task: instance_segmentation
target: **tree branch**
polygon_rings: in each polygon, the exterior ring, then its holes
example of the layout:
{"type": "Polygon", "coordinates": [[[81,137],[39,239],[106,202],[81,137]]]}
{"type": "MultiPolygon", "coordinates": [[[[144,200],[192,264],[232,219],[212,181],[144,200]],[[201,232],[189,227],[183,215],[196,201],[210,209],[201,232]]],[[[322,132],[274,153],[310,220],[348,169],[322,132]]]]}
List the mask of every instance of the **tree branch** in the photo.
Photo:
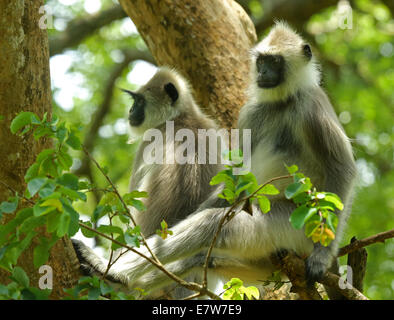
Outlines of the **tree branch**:
{"type": "Polygon", "coordinates": [[[339,250],[338,257],[345,255],[358,249],[369,245],[378,242],[383,242],[388,239],[394,237],[394,229],[388,231],[377,234],[363,239],[355,241],[352,243],[343,247],[339,250]]]}
{"type": "Polygon", "coordinates": [[[264,16],[258,21],[256,21],[255,26],[257,35],[261,34],[266,29],[274,23],[274,21],[279,19],[284,20],[299,30],[303,29],[303,26],[312,15],[326,8],[337,4],[337,0],[322,0],[318,1],[314,0],[295,0],[291,1],[283,0],[265,0],[263,2],[264,16]]]}
{"type": "Polygon", "coordinates": [[[343,289],[338,285],[342,282],[339,276],[335,274],[328,272],[327,272],[323,279],[319,282],[325,285],[331,287],[335,289],[339,292],[346,298],[349,300],[369,300],[368,298],[363,295],[360,291],[353,287],[351,288],[347,288],[343,289]]]}
{"type": "Polygon", "coordinates": [[[50,37],[49,42],[50,52],[50,56],[62,53],[66,49],[74,46],[78,44],[97,30],[106,25],[116,20],[127,17],[127,16],[120,5],[116,5],[111,8],[100,12],[94,15],[90,15],[83,18],[78,18],[69,22],[65,31],[58,35],[50,37]]]}
{"type": "Polygon", "coordinates": [[[271,255],[271,260],[273,264],[281,270],[290,280],[292,285],[291,292],[294,292],[298,294],[302,300],[320,300],[322,299],[315,287],[308,287],[305,276],[305,264],[303,260],[298,257],[292,252],[286,253],[282,255],[278,254],[271,255]]]}

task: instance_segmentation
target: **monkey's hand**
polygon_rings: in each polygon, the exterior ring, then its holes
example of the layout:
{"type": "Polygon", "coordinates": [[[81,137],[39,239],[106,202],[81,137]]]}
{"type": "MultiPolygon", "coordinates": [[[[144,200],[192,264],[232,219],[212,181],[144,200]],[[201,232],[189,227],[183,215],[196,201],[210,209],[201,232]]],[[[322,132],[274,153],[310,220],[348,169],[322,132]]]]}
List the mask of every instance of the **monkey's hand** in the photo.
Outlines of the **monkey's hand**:
{"type": "Polygon", "coordinates": [[[312,286],[315,282],[321,280],[330,266],[334,258],[330,247],[325,247],[318,243],[316,243],[313,251],[307,259],[305,264],[306,276],[308,286],[312,286]]]}
{"type": "Polygon", "coordinates": [[[77,256],[80,263],[80,269],[84,275],[91,276],[97,276],[101,278],[105,273],[106,275],[105,280],[112,286],[118,287],[120,285],[125,286],[125,282],[122,279],[111,272],[107,272],[107,264],[101,258],[96,255],[92,249],[87,246],[81,241],[75,239],[71,239],[73,246],[77,256]]]}

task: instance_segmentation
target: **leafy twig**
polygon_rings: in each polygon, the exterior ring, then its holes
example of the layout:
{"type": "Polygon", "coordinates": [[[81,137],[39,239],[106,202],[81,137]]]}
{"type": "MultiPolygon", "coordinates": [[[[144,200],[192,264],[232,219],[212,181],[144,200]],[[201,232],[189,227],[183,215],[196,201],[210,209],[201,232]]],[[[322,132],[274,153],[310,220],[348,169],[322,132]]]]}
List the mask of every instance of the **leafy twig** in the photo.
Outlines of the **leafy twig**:
{"type": "MultiPolygon", "coordinates": [[[[116,187],[112,181],[102,168],[98,162],[93,158],[83,144],[82,143],[82,148],[85,153],[89,159],[93,162],[109,183],[112,187],[114,192],[122,204],[126,212],[130,219],[133,223],[135,228],[137,224],[129,209],[116,187]]],[[[158,258],[157,257],[149,247],[147,243],[146,239],[142,233],[140,233],[140,235],[142,239],[144,244],[151,255],[155,261],[160,263],[158,258]]]]}
{"type": "Polygon", "coordinates": [[[218,236],[221,231],[224,224],[224,223],[227,219],[232,213],[236,214],[238,213],[233,211],[238,205],[248,200],[256,195],[258,191],[259,191],[265,186],[277,180],[288,178],[292,178],[292,175],[288,175],[284,176],[281,176],[270,179],[254,191],[252,194],[237,201],[230,207],[223,217],[220,222],[217,230],[213,238],[207,253],[203,268],[204,268],[203,287],[207,288],[207,282],[208,262],[210,257],[218,236]]]}

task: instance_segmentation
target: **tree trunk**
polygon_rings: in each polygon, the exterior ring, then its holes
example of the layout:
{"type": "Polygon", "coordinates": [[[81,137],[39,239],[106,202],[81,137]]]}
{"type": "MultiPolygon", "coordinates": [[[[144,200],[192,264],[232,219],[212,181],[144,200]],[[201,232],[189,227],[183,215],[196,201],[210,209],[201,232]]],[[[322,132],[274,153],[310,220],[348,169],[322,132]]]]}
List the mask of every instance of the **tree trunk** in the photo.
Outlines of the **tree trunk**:
{"type": "MultiPolygon", "coordinates": [[[[0,123],[0,156],[2,160],[0,164],[0,181],[21,193],[25,190],[24,176],[27,169],[35,160],[38,153],[43,149],[51,146],[50,141],[46,140],[35,141],[31,133],[21,137],[14,135],[10,132],[10,123],[15,116],[22,111],[31,111],[42,117],[45,112],[51,115],[51,93],[49,67],[49,55],[47,31],[39,28],[39,21],[42,16],[39,10],[44,1],[40,0],[19,0],[17,1],[0,1],[0,8],[0,101],[0,114],[5,118],[0,123]]],[[[53,247],[47,264],[53,268],[53,287],[52,298],[58,298],[64,295],[63,289],[75,283],[79,275],[77,259],[69,239],[61,239],[53,247]]],[[[37,286],[40,275],[38,271],[33,265],[33,257],[34,239],[31,247],[23,253],[17,262],[27,273],[30,278],[32,286],[37,286]]],[[[6,200],[13,193],[0,183],[0,202],[6,200]]],[[[0,270],[0,284],[9,282],[7,272],[0,270]]],[[[8,221],[13,217],[6,214],[3,223],[8,221]]]]}
{"type": "Polygon", "coordinates": [[[120,0],[121,5],[134,23],[159,65],[167,65],[174,67],[189,79],[194,89],[194,95],[201,108],[214,118],[222,127],[235,127],[240,107],[244,104],[246,97],[245,93],[249,76],[249,50],[257,39],[252,21],[238,4],[232,0],[128,0],[120,0]]]}

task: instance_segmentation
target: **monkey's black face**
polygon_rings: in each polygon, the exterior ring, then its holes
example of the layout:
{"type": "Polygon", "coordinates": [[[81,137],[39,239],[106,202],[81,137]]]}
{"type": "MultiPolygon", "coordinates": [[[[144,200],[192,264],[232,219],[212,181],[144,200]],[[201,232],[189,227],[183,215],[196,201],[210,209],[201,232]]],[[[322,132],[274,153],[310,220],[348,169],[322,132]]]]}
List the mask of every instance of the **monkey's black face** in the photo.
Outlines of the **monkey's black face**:
{"type": "Polygon", "coordinates": [[[262,55],[260,54],[256,61],[256,65],[258,74],[257,79],[257,83],[260,88],[273,88],[279,85],[283,82],[284,78],[284,74],[285,64],[284,58],[280,55],[262,55]]]}
{"type": "Polygon", "coordinates": [[[129,117],[128,117],[130,125],[135,127],[140,125],[144,122],[145,116],[145,107],[146,101],[143,95],[138,93],[135,93],[131,91],[127,90],[122,90],[125,92],[129,94],[133,97],[134,101],[134,102],[129,112],[129,117]]]}

